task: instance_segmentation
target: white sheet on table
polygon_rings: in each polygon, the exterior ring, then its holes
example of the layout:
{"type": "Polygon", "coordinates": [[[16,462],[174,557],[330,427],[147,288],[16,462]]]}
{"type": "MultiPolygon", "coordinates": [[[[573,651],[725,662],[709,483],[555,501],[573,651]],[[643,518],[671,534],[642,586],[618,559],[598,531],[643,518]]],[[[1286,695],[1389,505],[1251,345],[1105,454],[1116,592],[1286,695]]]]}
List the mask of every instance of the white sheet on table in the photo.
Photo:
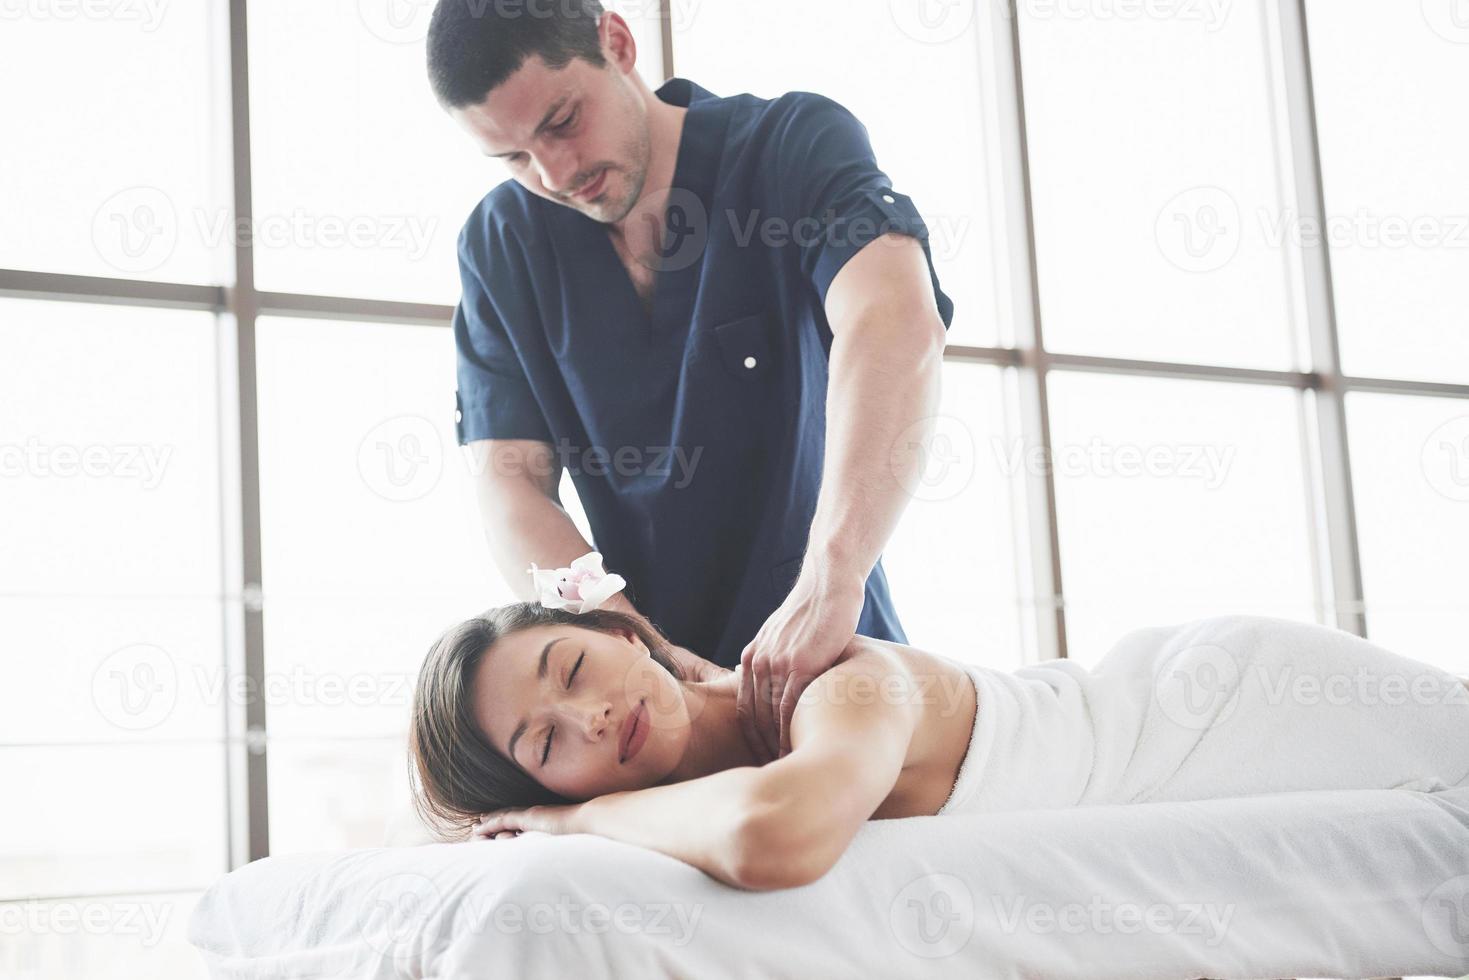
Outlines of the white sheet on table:
{"type": "Polygon", "coordinates": [[[1469,788],[1423,793],[1399,789],[1284,793],[1240,798],[870,821],[829,875],[805,888],[759,893],[734,890],[667,856],[587,834],[270,857],[226,875],[200,900],[189,926],[215,978],[430,977],[446,980],[506,976],[852,976],[1162,978],[1456,976],[1469,971],[1469,788]]]}

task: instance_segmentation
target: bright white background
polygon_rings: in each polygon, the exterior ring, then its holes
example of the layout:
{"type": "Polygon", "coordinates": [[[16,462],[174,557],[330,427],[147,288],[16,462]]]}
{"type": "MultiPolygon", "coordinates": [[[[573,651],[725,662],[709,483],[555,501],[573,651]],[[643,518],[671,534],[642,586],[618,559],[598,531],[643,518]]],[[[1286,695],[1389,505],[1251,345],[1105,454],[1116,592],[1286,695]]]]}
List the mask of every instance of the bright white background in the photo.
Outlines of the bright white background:
{"type": "MultiPolygon", "coordinates": [[[[226,590],[221,386],[214,317],[206,313],[0,299],[0,653],[0,786],[0,914],[0,976],[176,979],[200,974],[181,933],[196,895],[226,868],[224,621],[241,599],[226,590]],[[98,454],[95,473],[66,469],[65,450],[98,454]],[[103,929],[67,931],[64,914],[101,914],[103,929]]],[[[482,545],[468,471],[454,440],[452,338],[444,328],[268,318],[259,323],[259,399],[269,724],[270,834],[275,853],[379,844],[390,807],[405,791],[402,734],[413,671],[438,630],[511,596],[482,545]]],[[[1234,0],[1219,17],[1117,17],[1115,3],[1020,3],[1041,315],[1053,351],[1282,370],[1310,370],[1271,4],[1234,0]]],[[[1128,629],[1226,611],[1325,621],[1313,564],[1320,518],[1302,396],[1281,387],[1061,372],[1051,375],[1052,434],[1070,655],[1090,663],[1128,629]],[[1167,464],[1151,474],[1123,471],[1124,455],[1154,451],[1167,464]]],[[[98,16],[62,16],[59,4],[9,4],[0,23],[0,268],[205,284],[222,283],[229,265],[227,121],[219,112],[222,26],[218,1],[163,4],[161,18],[119,0],[98,16]]],[[[457,300],[454,236],[470,207],[507,174],[481,157],[432,102],[423,73],[422,11],[398,28],[367,0],[255,0],[250,30],[258,287],[268,290],[448,304],[457,300]],[[357,245],[330,241],[333,222],[361,228],[357,245]]],[[[1436,0],[1308,0],[1341,350],[1347,374],[1469,384],[1469,128],[1469,26],[1436,0]]],[[[754,0],[739,4],[673,0],[676,69],[720,95],[815,90],[846,104],[867,124],[882,165],[929,219],[942,284],[958,305],[951,344],[1004,347],[1017,337],[1004,266],[1025,239],[998,216],[990,41],[968,3],[934,4],[939,21],[903,0],[754,0]]],[[[912,643],[963,660],[1009,669],[1036,660],[1031,581],[1015,371],[951,360],[945,370],[943,446],[883,558],[912,643]]],[[[1391,648],[1469,673],[1469,401],[1356,393],[1346,403],[1370,637],[1391,648]]],[[[635,16],[645,78],[661,82],[657,23],[635,16]]],[[[562,494],[588,535],[568,479],[562,494]]]]}

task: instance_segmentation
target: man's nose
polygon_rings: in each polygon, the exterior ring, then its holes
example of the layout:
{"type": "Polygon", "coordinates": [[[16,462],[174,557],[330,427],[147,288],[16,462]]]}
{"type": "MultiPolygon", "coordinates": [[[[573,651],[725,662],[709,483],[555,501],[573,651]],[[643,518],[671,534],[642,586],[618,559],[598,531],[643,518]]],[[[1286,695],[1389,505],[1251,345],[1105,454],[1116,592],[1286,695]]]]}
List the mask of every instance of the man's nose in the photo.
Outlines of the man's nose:
{"type": "Polygon", "coordinates": [[[539,158],[541,183],[549,192],[564,195],[574,187],[578,172],[577,158],[567,149],[559,147],[542,154],[539,158]]]}

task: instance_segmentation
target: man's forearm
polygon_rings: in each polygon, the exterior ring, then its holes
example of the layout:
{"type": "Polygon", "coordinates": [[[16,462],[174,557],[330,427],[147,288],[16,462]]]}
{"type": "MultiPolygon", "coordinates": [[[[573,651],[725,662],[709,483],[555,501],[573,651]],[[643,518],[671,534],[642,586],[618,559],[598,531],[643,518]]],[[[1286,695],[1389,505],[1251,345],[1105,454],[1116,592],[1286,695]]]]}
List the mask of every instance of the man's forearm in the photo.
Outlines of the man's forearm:
{"type": "Polygon", "coordinates": [[[485,539],[494,562],[514,594],[520,599],[531,600],[538,598],[528,571],[532,562],[542,568],[568,567],[572,561],[593,550],[567,512],[554,500],[528,484],[523,488],[499,489],[482,506],[485,539]]]}
{"type": "Polygon", "coordinates": [[[864,582],[893,532],[923,470],[941,390],[942,346],[915,338],[928,336],[914,324],[889,316],[882,321],[852,325],[834,340],[830,355],[826,446],[822,482],[810,535],[807,553],[844,581],[864,582]]]}
{"type": "MultiPolygon", "coordinates": [[[[482,484],[480,502],[486,540],[494,562],[517,597],[526,600],[538,599],[527,571],[532,562],[543,568],[565,567],[592,549],[567,512],[549,496],[544,487],[525,480],[522,486],[482,484]]],[[[674,646],[668,652],[689,680],[710,680],[729,671],[682,647],[674,646]]],[[[652,628],[656,628],[622,592],[611,597],[602,607],[630,615],[652,628]]]]}

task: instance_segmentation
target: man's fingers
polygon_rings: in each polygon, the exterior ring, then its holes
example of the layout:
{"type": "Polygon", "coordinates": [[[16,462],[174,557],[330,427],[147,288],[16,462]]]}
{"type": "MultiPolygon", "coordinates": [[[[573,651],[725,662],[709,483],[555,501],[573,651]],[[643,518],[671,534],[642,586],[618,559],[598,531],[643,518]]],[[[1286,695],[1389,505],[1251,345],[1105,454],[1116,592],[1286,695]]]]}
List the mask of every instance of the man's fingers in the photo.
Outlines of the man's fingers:
{"type": "Polygon", "coordinates": [[[775,731],[774,706],[771,700],[771,678],[768,661],[760,660],[755,662],[754,693],[754,708],[756,733],[762,748],[765,762],[775,759],[775,743],[773,737],[775,731]]]}
{"type": "Polygon", "coordinates": [[[757,733],[755,718],[755,695],[752,660],[748,646],[742,657],[737,698],[736,712],[743,736],[753,756],[759,761],[763,762],[763,744],[757,733]]]}
{"type": "Polygon", "coordinates": [[[765,730],[772,758],[779,758],[781,754],[780,748],[782,743],[782,716],[784,693],[788,688],[789,674],[779,673],[772,676],[769,701],[771,708],[769,724],[765,730]]]}

